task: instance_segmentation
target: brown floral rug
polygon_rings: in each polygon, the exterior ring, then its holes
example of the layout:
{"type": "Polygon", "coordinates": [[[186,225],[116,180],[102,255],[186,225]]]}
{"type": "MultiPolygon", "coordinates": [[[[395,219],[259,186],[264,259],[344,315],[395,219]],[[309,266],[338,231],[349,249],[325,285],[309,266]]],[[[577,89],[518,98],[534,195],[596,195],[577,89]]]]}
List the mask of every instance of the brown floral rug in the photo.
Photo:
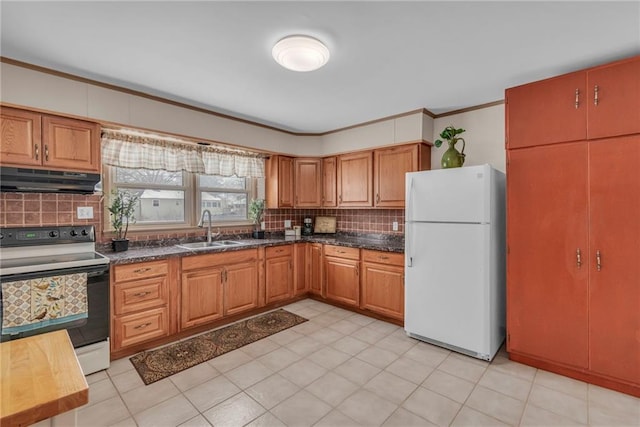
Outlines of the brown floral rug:
{"type": "Polygon", "coordinates": [[[216,330],[154,350],[146,351],[129,358],[146,385],[150,384],[201,363],[271,335],[307,321],[307,319],[282,309],[281,309],[242,321],[220,329],[216,330]]]}

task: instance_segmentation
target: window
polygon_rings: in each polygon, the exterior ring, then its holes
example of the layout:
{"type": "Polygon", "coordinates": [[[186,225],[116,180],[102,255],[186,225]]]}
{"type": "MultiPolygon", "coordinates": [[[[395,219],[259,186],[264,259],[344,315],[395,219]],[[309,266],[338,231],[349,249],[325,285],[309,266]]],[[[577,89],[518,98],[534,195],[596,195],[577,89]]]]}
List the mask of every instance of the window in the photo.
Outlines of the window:
{"type": "Polygon", "coordinates": [[[107,176],[105,194],[116,188],[126,189],[139,195],[139,205],[135,212],[136,222],[130,226],[130,230],[162,228],[181,226],[188,227],[197,225],[203,211],[207,208],[211,213],[213,222],[220,226],[235,224],[248,224],[247,211],[248,201],[257,196],[256,189],[261,186],[262,178],[245,178],[195,174],[187,172],[170,172],[162,170],[130,169],[104,165],[107,176]]]}
{"type": "Polygon", "coordinates": [[[251,180],[247,178],[214,176],[210,175],[198,175],[198,194],[201,201],[201,205],[200,216],[206,208],[210,211],[212,216],[212,220],[216,222],[229,221],[243,221],[247,220],[247,208],[250,195],[251,180]]]}

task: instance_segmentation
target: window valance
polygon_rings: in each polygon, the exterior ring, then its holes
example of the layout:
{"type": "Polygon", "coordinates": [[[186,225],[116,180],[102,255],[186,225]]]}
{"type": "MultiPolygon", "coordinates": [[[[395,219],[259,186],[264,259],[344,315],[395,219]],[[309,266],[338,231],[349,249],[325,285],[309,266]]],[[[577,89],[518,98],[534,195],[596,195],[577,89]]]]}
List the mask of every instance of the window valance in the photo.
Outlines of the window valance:
{"type": "Polygon", "coordinates": [[[160,136],[136,131],[123,130],[103,129],[101,142],[102,148],[102,160],[105,164],[118,167],[144,169],[160,169],[170,171],[184,171],[201,174],[260,178],[264,177],[264,154],[220,145],[211,145],[207,143],[194,143],[183,141],[177,138],[160,136]]]}

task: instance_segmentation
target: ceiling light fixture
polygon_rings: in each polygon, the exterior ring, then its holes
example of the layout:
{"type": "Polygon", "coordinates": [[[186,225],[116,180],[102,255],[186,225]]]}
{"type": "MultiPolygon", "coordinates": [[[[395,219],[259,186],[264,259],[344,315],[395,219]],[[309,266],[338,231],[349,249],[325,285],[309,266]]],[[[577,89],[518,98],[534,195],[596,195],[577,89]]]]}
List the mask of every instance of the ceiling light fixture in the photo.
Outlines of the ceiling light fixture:
{"type": "Polygon", "coordinates": [[[273,58],[282,66],[293,71],[304,72],[313,71],[323,66],[328,62],[330,55],[328,48],[320,41],[312,37],[301,35],[288,36],[282,39],[275,44],[272,50],[273,58]]]}

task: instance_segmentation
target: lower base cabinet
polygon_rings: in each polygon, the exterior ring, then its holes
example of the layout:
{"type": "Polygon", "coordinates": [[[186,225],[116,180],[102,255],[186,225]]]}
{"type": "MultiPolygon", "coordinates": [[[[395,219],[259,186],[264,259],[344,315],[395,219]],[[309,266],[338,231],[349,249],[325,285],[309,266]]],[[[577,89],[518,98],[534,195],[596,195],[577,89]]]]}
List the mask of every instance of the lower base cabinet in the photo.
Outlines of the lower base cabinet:
{"type": "Polygon", "coordinates": [[[258,271],[257,264],[258,254],[256,249],[245,250],[222,253],[213,253],[191,256],[182,258],[181,300],[180,323],[181,328],[185,329],[211,322],[220,319],[224,316],[238,313],[258,307],[258,271]]]}
{"type": "Polygon", "coordinates": [[[325,295],[327,299],[358,307],[360,302],[360,250],[355,248],[351,248],[329,245],[325,245],[324,271],[325,289],[325,295]]]}
{"type": "Polygon", "coordinates": [[[404,255],[370,250],[362,250],[362,288],[360,308],[378,313],[399,320],[404,320],[404,255]]]}
{"type": "Polygon", "coordinates": [[[266,304],[288,299],[292,297],[293,291],[293,256],[292,245],[268,247],[265,251],[265,286],[266,304]]]}
{"type": "Polygon", "coordinates": [[[323,287],[323,244],[317,243],[309,243],[307,247],[307,265],[306,278],[309,290],[313,295],[324,296],[323,287]]]}
{"type": "Polygon", "coordinates": [[[171,307],[170,302],[171,282],[173,269],[171,260],[154,261],[116,265],[112,269],[111,296],[111,351],[118,351],[124,348],[160,338],[169,336],[172,332],[170,318],[171,307]]]}

